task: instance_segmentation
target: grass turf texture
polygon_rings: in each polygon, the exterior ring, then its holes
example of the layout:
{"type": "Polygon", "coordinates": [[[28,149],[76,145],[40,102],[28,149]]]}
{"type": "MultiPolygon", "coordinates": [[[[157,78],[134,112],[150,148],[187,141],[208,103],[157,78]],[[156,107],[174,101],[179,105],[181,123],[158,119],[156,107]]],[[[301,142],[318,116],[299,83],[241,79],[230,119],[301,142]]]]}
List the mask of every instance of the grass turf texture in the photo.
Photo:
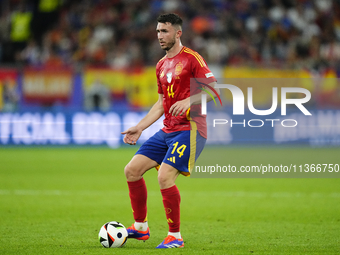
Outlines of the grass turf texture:
{"type": "MultiPolygon", "coordinates": [[[[123,172],[123,168],[133,155],[137,148],[125,148],[114,150],[103,148],[4,148],[0,150],[0,254],[164,254],[168,253],[183,254],[340,254],[340,179],[197,179],[180,176],[177,181],[182,197],[181,212],[181,232],[185,242],[185,248],[160,251],[154,248],[166,237],[167,227],[155,169],[144,175],[148,188],[148,215],[151,237],[146,243],[135,240],[128,240],[124,248],[116,249],[106,249],[101,246],[97,238],[100,227],[106,222],[112,220],[121,221],[127,228],[133,221],[127,186],[123,172]]],[[[299,148],[226,148],[225,155],[231,159],[249,165],[260,160],[282,163],[282,158],[289,163],[314,163],[340,163],[340,149],[299,148]]],[[[214,149],[206,148],[206,153],[214,153],[214,149]]]]}

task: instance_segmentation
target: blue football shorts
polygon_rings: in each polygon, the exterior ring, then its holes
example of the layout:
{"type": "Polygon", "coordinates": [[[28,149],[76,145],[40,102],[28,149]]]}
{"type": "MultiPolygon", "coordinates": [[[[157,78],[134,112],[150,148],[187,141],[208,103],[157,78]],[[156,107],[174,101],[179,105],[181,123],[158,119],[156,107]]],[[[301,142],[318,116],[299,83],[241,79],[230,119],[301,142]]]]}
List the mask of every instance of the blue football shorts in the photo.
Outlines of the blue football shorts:
{"type": "Polygon", "coordinates": [[[136,155],[139,154],[143,155],[157,162],[159,166],[155,168],[158,169],[162,162],[166,163],[172,166],[178,170],[182,174],[186,176],[190,176],[191,169],[193,169],[195,161],[196,161],[205,146],[206,140],[205,138],[201,136],[197,130],[193,131],[181,131],[166,133],[160,129],[159,131],[147,140],[139,149],[136,153],[136,155]]]}

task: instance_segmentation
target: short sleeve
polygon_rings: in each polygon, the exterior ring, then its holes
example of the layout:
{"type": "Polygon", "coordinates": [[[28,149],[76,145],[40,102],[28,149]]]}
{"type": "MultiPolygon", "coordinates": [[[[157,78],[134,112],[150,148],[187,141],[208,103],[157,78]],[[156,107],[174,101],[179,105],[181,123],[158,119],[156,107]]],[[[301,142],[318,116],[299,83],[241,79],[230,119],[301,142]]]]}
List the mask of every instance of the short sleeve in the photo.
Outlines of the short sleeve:
{"type": "Polygon", "coordinates": [[[159,80],[159,78],[157,75],[157,80],[158,90],[158,94],[163,94],[162,88],[161,84],[159,80]]]}
{"type": "Polygon", "coordinates": [[[208,82],[208,83],[215,82],[216,82],[216,79],[211,71],[208,67],[204,59],[197,53],[192,57],[192,70],[194,78],[206,78],[208,82]]]}
{"type": "Polygon", "coordinates": [[[160,75],[159,71],[160,73],[159,63],[157,63],[156,68],[156,74],[158,89],[158,94],[163,94],[162,86],[160,80],[159,81],[160,75]]]}

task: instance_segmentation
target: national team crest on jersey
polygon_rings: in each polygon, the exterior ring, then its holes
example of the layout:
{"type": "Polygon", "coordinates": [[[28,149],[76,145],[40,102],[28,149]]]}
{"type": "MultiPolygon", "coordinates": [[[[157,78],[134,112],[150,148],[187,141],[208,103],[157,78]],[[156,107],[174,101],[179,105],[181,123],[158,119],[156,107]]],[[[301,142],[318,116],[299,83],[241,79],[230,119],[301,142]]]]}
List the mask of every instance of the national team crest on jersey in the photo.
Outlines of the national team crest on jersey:
{"type": "Polygon", "coordinates": [[[172,79],[172,73],[171,72],[166,74],[167,78],[167,82],[170,83],[171,83],[172,79]]]}
{"type": "Polygon", "coordinates": [[[180,75],[183,69],[183,64],[180,62],[176,65],[175,70],[175,75],[180,75]]]}

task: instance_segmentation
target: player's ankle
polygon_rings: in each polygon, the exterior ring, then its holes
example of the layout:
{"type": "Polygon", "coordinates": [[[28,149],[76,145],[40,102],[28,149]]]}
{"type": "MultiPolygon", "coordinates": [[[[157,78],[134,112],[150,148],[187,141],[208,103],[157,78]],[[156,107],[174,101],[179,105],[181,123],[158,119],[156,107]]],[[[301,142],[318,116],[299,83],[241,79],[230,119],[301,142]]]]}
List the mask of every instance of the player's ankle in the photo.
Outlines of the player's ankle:
{"type": "Polygon", "coordinates": [[[168,235],[172,235],[173,236],[177,239],[181,239],[182,238],[180,232],[168,232],[168,235]]]}
{"type": "Polygon", "coordinates": [[[134,225],[135,229],[139,231],[147,231],[148,227],[148,223],[147,221],[145,222],[135,222],[134,225]]]}

